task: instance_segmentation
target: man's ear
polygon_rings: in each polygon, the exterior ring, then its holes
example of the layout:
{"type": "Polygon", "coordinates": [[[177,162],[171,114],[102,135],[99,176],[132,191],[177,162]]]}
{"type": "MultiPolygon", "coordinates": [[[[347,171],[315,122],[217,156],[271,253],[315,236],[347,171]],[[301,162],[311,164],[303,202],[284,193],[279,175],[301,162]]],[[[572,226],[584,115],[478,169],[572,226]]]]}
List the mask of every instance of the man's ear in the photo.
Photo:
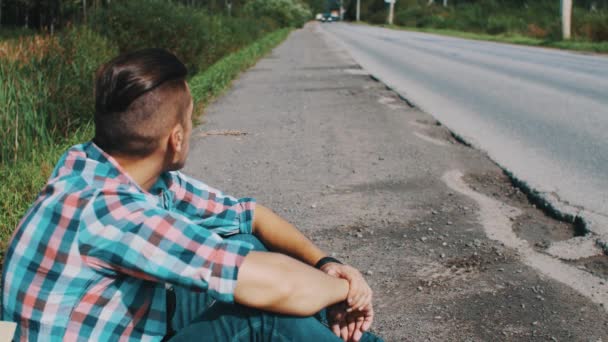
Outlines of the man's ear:
{"type": "Polygon", "coordinates": [[[174,151],[172,152],[178,153],[182,151],[184,144],[184,130],[181,124],[177,124],[171,131],[168,142],[169,147],[174,151]]]}

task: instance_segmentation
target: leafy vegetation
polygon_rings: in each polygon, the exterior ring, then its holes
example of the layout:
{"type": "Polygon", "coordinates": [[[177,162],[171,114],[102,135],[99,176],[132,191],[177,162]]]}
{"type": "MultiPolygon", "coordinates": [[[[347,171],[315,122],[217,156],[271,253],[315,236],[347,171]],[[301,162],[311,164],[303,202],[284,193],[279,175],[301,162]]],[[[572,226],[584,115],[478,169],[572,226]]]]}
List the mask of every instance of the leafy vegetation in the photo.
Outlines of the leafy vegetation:
{"type": "Polygon", "coordinates": [[[117,44],[121,52],[135,50],[143,48],[161,46],[175,53],[188,67],[191,74],[195,74],[198,70],[203,70],[228,53],[235,51],[244,45],[260,37],[263,33],[276,29],[280,26],[289,26],[289,22],[283,25],[270,21],[259,21],[253,17],[233,17],[210,15],[206,11],[196,10],[183,6],[177,6],[165,1],[138,0],[117,2],[114,6],[99,10],[91,18],[90,25],[99,33],[117,44]]]}
{"type": "MultiPolygon", "coordinates": [[[[534,41],[546,46],[589,47],[593,50],[604,50],[601,46],[597,49],[591,42],[608,42],[608,0],[575,0],[572,21],[573,43],[555,43],[561,41],[561,29],[560,0],[447,0],[447,6],[443,6],[444,0],[398,0],[395,5],[394,24],[404,27],[420,29],[434,29],[467,32],[483,35],[491,35],[503,37],[515,36],[532,38],[529,42],[534,41]]],[[[361,0],[361,19],[372,24],[386,24],[388,7],[384,0],[361,0]]],[[[356,13],[356,0],[344,0],[345,18],[354,21],[356,13]]],[[[318,0],[308,0],[315,10],[322,10],[318,0]]],[[[327,3],[335,0],[328,0],[327,3]]]]}
{"type": "Polygon", "coordinates": [[[300,27],[313,16],[308,6],[298,1],[290,0],[250,0],[244,7],[244,12],[250,16],[256,18],[260,18],[265,17],[274,19],[280,26],[287,26],[291,23],[298,27],[300,27]]]}

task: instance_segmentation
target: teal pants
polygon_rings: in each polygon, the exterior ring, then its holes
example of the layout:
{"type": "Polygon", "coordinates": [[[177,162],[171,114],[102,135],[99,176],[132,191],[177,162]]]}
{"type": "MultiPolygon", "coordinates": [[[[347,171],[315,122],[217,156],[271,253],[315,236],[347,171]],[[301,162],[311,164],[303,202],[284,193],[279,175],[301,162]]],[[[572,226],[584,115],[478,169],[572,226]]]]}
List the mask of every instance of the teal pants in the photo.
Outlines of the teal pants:
{"type": "MultiPolygon", "coordinates": [[[[217,302],[209,297],[204,293],[197,293],[184,288],[174,288],[175,298],[175,308],[171,323],[172,330],[177,333],[168,341],[174,342],[191,341],[311,341],[319,342],[330,341],[337,342],[341,341],[328,327],[324,311],[312,317],[296,317],[266,312],[236,304],[228,304],[217,302]]],[[[267,251],[266,247],[256,238],[252,235],[239,234],[229,238],[252,243],[257,251],[267,251]]],[[[364,333],[361,342],[381,342],[381,339],[370,333],[364,333]]]]}

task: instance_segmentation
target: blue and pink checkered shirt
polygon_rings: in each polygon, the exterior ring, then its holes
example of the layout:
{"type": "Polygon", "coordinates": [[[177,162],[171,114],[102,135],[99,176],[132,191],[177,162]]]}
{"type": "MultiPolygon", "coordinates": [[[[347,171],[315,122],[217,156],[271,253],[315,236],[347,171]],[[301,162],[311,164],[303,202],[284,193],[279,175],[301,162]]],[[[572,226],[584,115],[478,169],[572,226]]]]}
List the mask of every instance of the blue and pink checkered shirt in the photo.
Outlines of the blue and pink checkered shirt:
{"type": "Polygon", "coordinates": [[[232,302],[239,266],[253,246],[247,243],[222,239],[230,234],[251,233],[255,201],[249,198],[237,199],[226,195],[178,172],[165,172],[149,191],[144,191],[132,180],[116,161],[91,142],[70,148],[62,157],[46,185],[15,231],[6,255],[3,276],[3,319],[18,322],[17,338],[23,340],[67,340],[71,341],[140,340],[159,341],[166,335],[166,283],[208,292],[212,297],[225,302],[232,302]]]}

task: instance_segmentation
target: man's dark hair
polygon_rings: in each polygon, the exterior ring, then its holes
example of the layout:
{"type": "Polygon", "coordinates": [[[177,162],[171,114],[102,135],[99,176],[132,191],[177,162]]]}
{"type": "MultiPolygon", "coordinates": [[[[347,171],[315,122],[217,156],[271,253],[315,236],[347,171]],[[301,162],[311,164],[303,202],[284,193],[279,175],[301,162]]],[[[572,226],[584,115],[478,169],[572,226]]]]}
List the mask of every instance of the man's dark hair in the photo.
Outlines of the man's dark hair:
{"type": "Polygon", "coordinates": [[[121,55],[101,66],[97,72],[95,88],[95,136],[93,141],[106,152],[145,157],[155,151],[163,134],[179,120],[183,120],[190,101],[185,80],[187,73],[186,67],[174,54],[162,49],[146,49],[121,55]]]}

